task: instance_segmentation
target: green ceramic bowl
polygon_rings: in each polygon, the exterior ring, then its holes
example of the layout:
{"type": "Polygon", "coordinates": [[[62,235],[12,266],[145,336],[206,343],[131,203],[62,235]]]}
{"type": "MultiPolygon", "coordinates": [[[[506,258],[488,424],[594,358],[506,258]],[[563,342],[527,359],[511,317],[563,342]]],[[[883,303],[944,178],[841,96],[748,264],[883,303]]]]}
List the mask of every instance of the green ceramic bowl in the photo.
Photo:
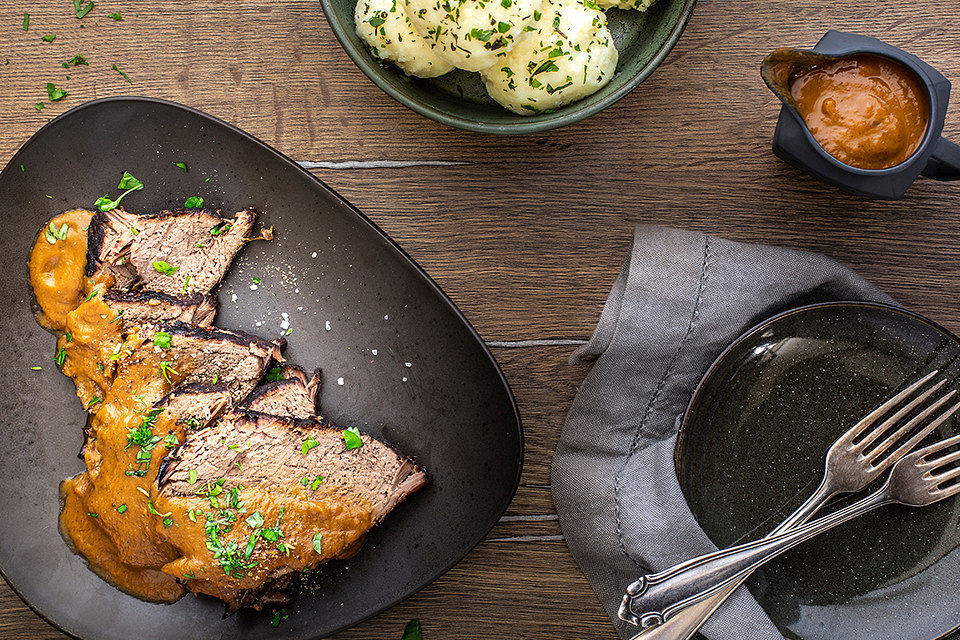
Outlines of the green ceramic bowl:
{"type": "Polygon", "coordinates": [[[679,38],[696,4],[696,0],[659,0],[645,12],[610,9],[606,11],[610,28],[620,55],[615,75],[605,87],[593,95],[548,114],[520,116],[506,110],[488,97],[478,74],[457,70],[438,78],[422,79],[408,76],[392,65],[379,62],[370,52],[356,33],[354,25],[355,0],[321,0],[323,9],[336,37],[357,66],[382,90],[412,110],[444,124],[472,131],[497,134],[524,134],[548,130],[578,121],[603,109],[626,95],[647,78],[663,60],[679,38]]]}

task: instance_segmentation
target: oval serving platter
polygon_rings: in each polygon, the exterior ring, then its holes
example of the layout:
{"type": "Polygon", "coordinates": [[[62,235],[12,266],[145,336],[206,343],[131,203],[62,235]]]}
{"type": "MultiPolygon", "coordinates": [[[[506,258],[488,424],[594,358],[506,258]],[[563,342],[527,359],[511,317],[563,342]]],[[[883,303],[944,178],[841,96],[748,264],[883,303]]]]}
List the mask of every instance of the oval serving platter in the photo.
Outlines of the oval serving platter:
{"type": "MultiPolygon", "coordinates": [[[[919,374],[937,369],[955,382],[960,375],[960,339],[929,320],[895,307],[868,303],[844,302],[812,305],[779,314],[745,333],[718,357],[700,383],[684,415],[675,455],[681,488],[698,523],[719,547],[764,535],[810,496],[822,478],[825,452],[843,432],[919,374]]],[[[951,637],[960,622],[960,604],[954,595],[960,590],[960,497],[920,509],[897,506],[883,507],[793,549],[760,569],[747,584],[786,638],[802,640],[927,640],[951,637]]],[[[956,417],[939,428],[933,439],[958,433],[960,425],[956,417]]],[[[856,499],[848,496],[823,510],[827,513],[856,499]]]]}
{"type": "Polygon", "coordinates": [[[465,556],[490,531],[513,497],[521,472],[523,443],[519,414],[509,386],[485,344],[450,300],[408,255],[350,204],[294,162],[244,132],[196,110],[152,98],[111,98],[83,104],[48,123],[19,150],[0,175],[0,199],[5,205],[0,266],[6,275],[4,312],[0,317],[2,401],[0,464],[0,572],[25,602],[55,627],[84,640],[312,639],[327,636],[388,608],[427,585],[465,556]],[[134,213],[181,207],[186,197],[202,195],[208,208],[236,211],[250,204],[260,211],[259,225],[276,229],[273,241],[247,243],[219,289],[218,326],[274,337],[281,335],[281,312],[289,317],[287,360],[308,368],[321,367],[325,376],[319,404],[325,416],[381,438],[428,469],[432,481],[373,530],[355,558],[321,566],[309,592],[299,593],[279,628],[271,628],[271,612],[238,614],[223,620],[220,601],[188,595],[173,605],[150,604],[126,595],[99,579],[63,542],[57,528],[59,482],[84,468],[77,458],[85,416],[71,383],[51,362],[56,340],[35,322],[25,262],[43,222],[64,209],[91,206],[98,197],[114,191],[123,170],[142,180],[146,188],[128,195],[123,204],[134,213]],[[186,173],[172,163],[187,163],[186,173]]]}

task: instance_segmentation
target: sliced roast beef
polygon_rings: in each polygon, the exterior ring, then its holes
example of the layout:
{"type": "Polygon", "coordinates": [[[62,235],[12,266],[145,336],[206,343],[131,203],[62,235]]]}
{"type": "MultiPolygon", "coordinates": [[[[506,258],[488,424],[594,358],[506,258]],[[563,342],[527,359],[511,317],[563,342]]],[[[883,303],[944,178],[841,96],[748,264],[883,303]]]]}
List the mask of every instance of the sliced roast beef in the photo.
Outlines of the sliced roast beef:
{"type": "Polygon", "coordinates": [[[191,325],[208,326],[212,324],[217,308],[217,302],[215,296],[196,293],[184,296],[177,296],[151,291],[126,291],[111,289],[104,293],[103,299],[112,309],[121,314],[124,324],[130,326],[178,320],[191,325]]]}
{"type": "Polygon", "coordinates": [[[170,392],[154,405],[169,414],[177,424],[182,424],[189,430],[198,430],[208,426],[231,406],[231,398],[229,390],[222,384],[212,385],[204,383],[190,383],[178,387],[170,392]]]}
{"type": "Polygon", "coordinates": [[[263,338],[242,332],[190,325],[177,321],[142,326],[140,336],[144,348],[163,355],[175,375],[183,374],[182,383],[224,384],[234,402],[238,402],[250,393],[262,376],[271,358],[282,361],[282,350],[286,344],[284,340],[270,341],[263,338]],[[163,334],[158,341],[157,333],[170,335],[168,348],[163,334]]]}
{"type": "Polygon", "coordinates": [[[306,419],[283,418],[255,412],[231,412],[206,429],[192,434],[162,461],[152,495],[158,510],[172,512],[176,526],[164,530],[168,540],[182,555],[162,570],[181,579],[190,591],[216,596],[226,601],[228,613],[241,606],[260,607],[266,601],[277,602],[278,588],[295,572],[308,570],[327,560],[350,556],[370,528],[380,522],[401,501],[427,484],[427,474],[405,457],[371,436],[347,431],[320,418],[306,419]],[[206,514],[196,522],[176,517],[184,512],[206,514]],[[207,545],[196,545],[197,535],[205,536],[207,545]]]}
{"type": "Polygon", "coordinates": [[[207,210],[166,212],[138,215],[118,209],[107,212],[99,212],[92,217],[88,232],[87,276],[114,275],[114,286],[126,290],[139,283],[146,289],[174,295],[198,293],[205,294],[213,290],[221,280],[235,255],[242,246],[254,223],[256,215],[252,209],[246,209],[229,218],[207,210]]]}
{"type": "MultiPolygon", "coordinates": [[[[320,372],[318,368],[309,380],[301,369],[294,367],[283,367],[290,375],[281,379],[269,381],[255,388],[240,405],[250,410],[280,416],[286,416],[298,418],[307,418],[316,415],[316,397],[321,381],[320,372]]],[[[268,370],[268,378],[273,370],[268,370]]]]}

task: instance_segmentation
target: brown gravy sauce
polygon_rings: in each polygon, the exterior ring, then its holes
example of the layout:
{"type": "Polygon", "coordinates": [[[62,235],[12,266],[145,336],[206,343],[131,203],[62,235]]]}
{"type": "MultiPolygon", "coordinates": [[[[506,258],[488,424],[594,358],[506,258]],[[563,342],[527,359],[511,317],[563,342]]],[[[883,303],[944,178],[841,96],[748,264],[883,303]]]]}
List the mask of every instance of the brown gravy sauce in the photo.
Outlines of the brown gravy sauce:
{"type": "Polygon", "coordinates": [[[913,71],[889,58],[867,54],[857,54],[815,67],[799,74],[791,80],[790,91],[797,108],[817,142],[830,154],[847,165],[865,169],[881,169],[893,167],[908,159],[919,147],[925,135],[929,117],[929,103],[926,90],[913,71]]]}
{"type": "MultiPolygon", "coordinates": [[[[118,588],[145,601],[174,602],[189,590],[224,598],[235,597],[241,590],[259,586],[264,579],[312,567],[320,560],[347,557],[356,550],[373,521],[373,508],[361,497],[339,495],[335,486],[322,484],[315,490],[302,486],[237,488],[244,506],[236,510],[234,525],[219,535],[220,543],[247,547],[252,530],[245,520],[257,511],[268,528],[278,523],[283,547],[259,539],[247,561],[256,565],[230,575],[208,547],[207,514],[220,513],[205,496],[161,496],[155,483],[162,457],[185,438],[185,428],[159,412],[151,431],[162,439],[146,452],[128,443],[129,430],[142,425],[151,407],[192,369],[188,359],[171,352],[156,354],[153,349],[141,349],[135,328],[122,326],[122,319],[99,297],[112,283],[85,278],[87,230],[92,213],[75,209],[52,219],[57,228],[68,225],[66,237],[51,244],[42,230],[30,255],[29,274],[40,310],[37,321],[59,335],[57,349],[63,356],[61,371],[75,380],[78,396],[90,413],[83,455],[86,471],[61,483],[60,531],[69,545],[86,559],[93,571],[118,588]],[[159,364],[163,358],[173,359],[175,372],[169,380],[160,373],[159,364]],[[322,554],[314,550],[314,535],[322,533],[322,554]]],[[[201,478],[197,488],[216,479],[201,478]]],[[[224,492],[235,488],[225,483],[224,492]]]]}

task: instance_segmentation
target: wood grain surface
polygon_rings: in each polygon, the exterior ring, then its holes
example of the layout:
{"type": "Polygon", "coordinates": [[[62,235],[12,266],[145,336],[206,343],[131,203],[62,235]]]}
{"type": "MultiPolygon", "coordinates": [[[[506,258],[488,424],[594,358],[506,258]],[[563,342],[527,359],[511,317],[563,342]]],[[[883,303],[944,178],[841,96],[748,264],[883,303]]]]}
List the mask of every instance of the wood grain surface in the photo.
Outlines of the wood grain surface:
{"type": "MultiPolygon", "coordinates": [[[[566,364],[574,343],[587,339],[629,244],[632,223],[657,223],[704,231],[734,239],[819,251],[850,264],[905,304],[956,331],[960,330],[960,214],[960,185],[920,180],[900,203],[867,202],[823,186],[774,158],[769,148],[779,105],[758,78],[759,61],[770,50],[780,45],[811,46],[829,27],[876,36],[921,56],[953,80],[960,80],[960,23],[957,3],[910,0],[701,0],[682,39],[658,71],[636,91],[600,114],[561,130],[523,137],[492,137],[449,129],[412,113],[381,92],[353,65],[331,34],[317,0],[100,0],[85,20],[76,20],[70,0],[19,0],[0,7],[0,158],[5,161],[46,120],[89,99],[113,95],[154,95],[196,107],[249,131],[304,165],[364,211],[411,254],[445,289],[494,348],[521,404],[527,447],[522,485],[505,519],[465,561],[418,595],[337,638],[398,639],[407,620],[420,616],[427,640],[613,639],[615,635],[592,591],[567,552],[549,495],[549,463],[562,421],[587,368],[566,364]],[[71,95],[57,104],[46,100],[46,82],[65,88],[71,95]],[[81,53],[90,65],[63,69],[61,63],[81,53]],[[23,11],[30,13],[30,31],[22,31],[23,11]],[[131,84],[111,67],[115,64],[130,76],[131,84]],[[106,17],[117,10],[123,21],[106,17]]],[[[60,639],[64,637],[28,610],[4,584],[0,586],[0,640],[60,639]]],[[[960,102],[950,108],[944,134],[960,140],[960,102]]]]}

